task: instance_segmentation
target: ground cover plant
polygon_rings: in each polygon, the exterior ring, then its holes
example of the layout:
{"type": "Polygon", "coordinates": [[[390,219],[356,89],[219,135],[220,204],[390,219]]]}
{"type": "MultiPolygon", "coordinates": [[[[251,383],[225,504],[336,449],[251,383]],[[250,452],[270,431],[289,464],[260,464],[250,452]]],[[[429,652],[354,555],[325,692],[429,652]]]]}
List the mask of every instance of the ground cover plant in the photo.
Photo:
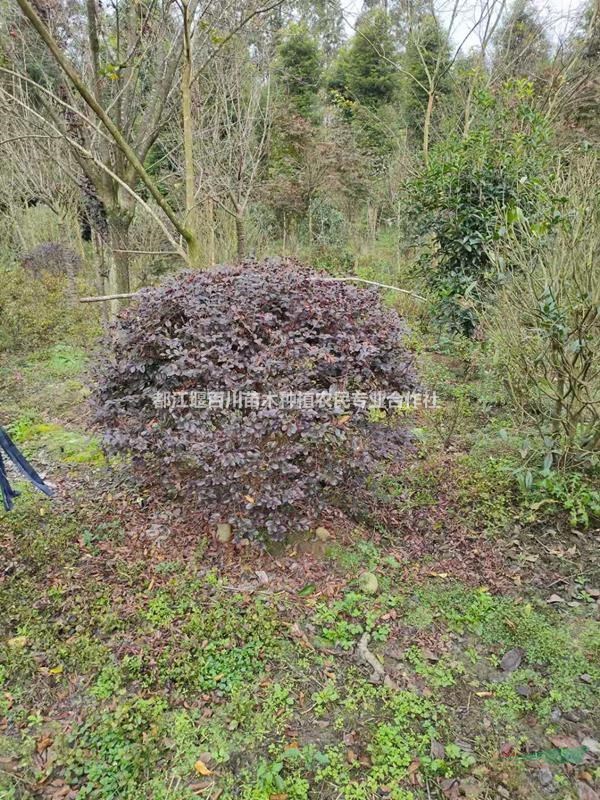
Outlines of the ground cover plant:
{"type": "Polygon", "coordinates": [[[444,0],[249,0],[196,2],[19,0],[2,4],[0,26],[0,424],[53,492],[50,501],[7,467],[9,484],[22,491],[9,514],[0,503],[0,800],[599,800],[600,794],[599,326],[600,16],[598,1],[444,0]]]}
{"type": "MultiPolygon", "coordinates": [[[[89,457],[91,443],[83,437],[88,404],[81,394],[82,361],[69,351],[70,383],[64,383],[65,358],[50,359],[43,375],[20,358],[3,362],[4,377],[19,373],[30,388],[42,379],[48,389],[18,421],[11,381],[3,382],[2,406],[17,419],[10,430],[23,448],[54,477],[59,497],[52,506],[26,489],[15,512],[0,521],[3,568],[0,590],[2,612],[0,786],[4,797],[255,798],[406,798],[586,797],[597,779],[598,680],[598,559],[587,534],[544,506],[531,514],[535,499],[520,492],[507,466],[519,458],[501,434],[502,421],[486,402],[481,382],[467,372],[445,385],[457,404],[465,392],[479,394],[482,404],[455,429],[450,450],[436,420],[413,411],[416,443],[404,466],[373,478],[376,503],[362,510],[360,522],[329,510],[318,530],[263,551],[254,544],[222,544],[210,536],[202,517],[132,481],[128,464],[89,457]],[[60,397],[62,427],[45,402],[60,397]],[[79,442],[79,458],[62,442],[79,442]]],[[[421,355],[423,376],[449,375],[457,361],[421,355]]]]}

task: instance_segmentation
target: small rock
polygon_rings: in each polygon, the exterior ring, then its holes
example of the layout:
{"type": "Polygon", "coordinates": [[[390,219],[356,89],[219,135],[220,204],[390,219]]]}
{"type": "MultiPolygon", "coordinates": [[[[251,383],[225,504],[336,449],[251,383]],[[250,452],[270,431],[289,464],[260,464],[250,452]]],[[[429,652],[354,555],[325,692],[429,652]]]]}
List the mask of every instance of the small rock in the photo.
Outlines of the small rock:
{"type": "Polygon", "coordinates": [[[551,721],[555,723],[559,721],[562,717],[562,713],[560,709],[556,708],[554,708],[551,712],[550,717],[551,721]]]}
{"type": "Polygon", "coordinates": [[[549,604],[556,604],[563,603],[565,602],[563,598],[556,594],[553,594],[545,601],[549,604]]]}
{"type": "Polygon", "coordinates": [[[359,585],[362,592],[369,595],[374,595],[378,593],[379,586],[377,577],[372,572],[363,572],[359,578],[359,585]]]}
{"type": "Polygon", "coordinates": [[[460,789],[463,796],[472,800],[475,800],[481,797],[483,789],[482,783],[470,778],[460,780],[460,789]]]}
{"type": "Polygon", "coordinates": [[[593,684],[593,680],[592,676],[586,673],[585,673],[581,675],[580,676],[580,680],[584,683],[589,685],[593,684]]]}
{"type": "Polygon", "coordinates": [[[599,796],[588,784],[581,781],[576,781],[576,787],[577,791],[579,800],[600,800],[599,796]]]}
{"type": "Polygon", "coordinates": [[[586,748],[590,752],[595,755],[600,755],[600,742],[590,737],[586,737],[581,741],[582,746],[586,748]]]}
{"type": "Polygon", "coordinates": [[[324,542],[331,538],[331,533],[326,527],[320,526],[315,529],[315,535],[318,540],[324,542]]]}
{"type": "Polygon", "coordinates": [[[600,589],[596,588],[588,587],[587,586],[585,590],[589,596],[594,599],[596,599],[600,598],[600,589]]]}
{"type": "Polygon", "coordinates": [[[431,742],[431,746],[430,750],[432,758],[442,760],[445,758],[445,746],[441,743],[432,738],[431,742]]]}
{"type": "Polygon", "coordinates": [[[546,788],[552,785],[553,781],[553,776],[552,772],[548,766],[544,765],[539,769],[538,774],[538,778],[539,782],[542,787],[546,788]]]}
{"type": "Polygon", "coordinates": [[[428,648],[424,648],[422,651],[422,656],[428,661],[432,663],[436,663],[440,661],[440,657],[428,648]]]}
{"type": "Polygon", "coordinates": [[[506,798],[506,800],[510,800],[510,793],[507,788],[502,785],[498,785],[496,788],[496,791],[499,796],[503,798],[506,798]]]}
{"type": "Polygon", "coordinates": [[[233,536],[231,524],[227,523],[218,523],[216,531],[216,538],[219,543],[223,544],[227,543],[231,541],[233,536]]]}
{"type": "Polygon", "coordinates": [[[566,711],[563,715],[564,718],[569,720],[569,722],[583,722],[583,718],[584,716],[581,712],[574,709],[571,711],[566,711]]]}
{"type": "Polygon", "coordinates": [[[517,694],[522,697],[527,699],[527,698],[531,697],[532,693],[532,688],[526,685],[522,685],[517,687],[517,694]]]}
{"type": "Polygon", "coordinates": [[[524,651],[520,648],[514,648],[505,653],[500,663],[500,669],[506,672],[512,672],[518,669],[522,661],[524,651]]]}

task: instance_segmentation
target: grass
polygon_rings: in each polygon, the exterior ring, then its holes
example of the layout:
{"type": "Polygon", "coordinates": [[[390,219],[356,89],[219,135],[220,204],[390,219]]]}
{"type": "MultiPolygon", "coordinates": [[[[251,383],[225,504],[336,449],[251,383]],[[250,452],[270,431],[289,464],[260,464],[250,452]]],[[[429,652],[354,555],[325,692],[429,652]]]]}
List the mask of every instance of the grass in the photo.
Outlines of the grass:
{"type": "MultiPolygon", "coordinates": [[[[546,521],[521,498],[513,472],[515,447],[497,434],[507,422],[479,407],[459,419],[447,443],[454,405],[441,420],[418,419],[422,431],[409,467],[373,478],[373,492],[386,513],[376,521],[366,514],[361,528],[327,523],[333,535],[316,549],[296,553],[291,546],[269,553],[218,546],[184,524],[162,545],[150,536],[156,509],[127,485],[118,487],[83,416],[85,356],[73,347],[57,347],[40,355],[2,364],[3,375],[20,374],[21,380],[0,392],[13,434],[29,455],[69,481],[70,495],[52,504],[26,487],[13,514],[0,516],[0,798],[74,797],[98,800],[190,800],[198,796],[222,800],[425,800],[448,797],[505,798],[545,798],[533,752],[548,751],[556,798],[576,800],[576,780],[591,785],[599,778],[597,759],[580,752],[585,736],[593,736],[599,722],[600,644],[594,568],[583,532],[575,538],[567,518],[556,522],[552,541],[537,534],[546,521]],[[374,681],[372,668],[357,656],[357,645],[366,634],[369,650],[387,675],[385,683],[374,681]],[[499,668],[504,653],[518,647],[522,661],[512,673],[499,668]],[[565,764],[557,735],[579,751],[578,761],[565,764]],[[547,604],[553,581],[565,602],[547,604]],[[364,572],[376,577],[377,589],[365,591],[364,572]],[[521,525],[515,557],[515,527],[521,525]]],[[[449,405],[477,394],[473,386],[461,392],[446,391],[449,405]]],[[[173,509],[160,508],[160,525],[171,526],[173,509]]],[[[453,372],[443,364],[444,381],[453,372]]]]}
{"type": "MultiPolygon", "coordinates": [[[[500,765],[499,744],[507,737],[518,746],[556,728],[552,712],[597,708],[596,687],[600,681],[600,635],[592,617],[552,609],[540,602],[493,595],[485,587],[471,588],[447,579],[400,583],[401,565],[391,566],[383,548],[336,544],[337,563],[347,585],[332,603],[272,591],[241,593],[226,575],[204,570],[195,554],[178,563],[141,564],[124,553],[121,564],[111,563],[111,584],[100,581],[95,573],[105,557],[80,536],[88,520],[66,516],[52,506],[40,517],[43,501],[29,494],[13,516],[1,519],[2,540],[18,564],[0,587],[0,615],[4,628],[0,649],[1,789],[4,797],[30,797],[49,779],[77,789],[78,797],[107,798],[192,798],[201,787],[224,798],[337,797],[360,800],[376,797],[383,785],[391,799],[419,798],[454,776],[462,779],[488,764],[490,751],[500,765]],[[371,633],[371,648],[391,670],[400,688],[373,685],[352,652],[364,632],[371,633]],[[381,589],[375,597],[357,591],[356,570],[366,565],[381,572],[381,589]],[[516,672],[498,678],[497,667],[501,655],[511,647],[523,648],[523,664],[516,672]],[[290,634],[293,624],[307,632],[308,644],[290,634]],[[466,717],[463,705],[465,695],[471,697],[466,717]],[[401,654],[391,652],[402,641],[401,654]],[[460,744],[466,732],[470,745],[460,744]],[[351,556],[363,552],[357,564],[351,556]]],[[[518,787],[522,762],[501,766],[518,787]]],[[[121,550],[121,536],[113,526],[103,540],[121,550]]],[[[477,782],[494,786],[494,773],[477,782]]]]}

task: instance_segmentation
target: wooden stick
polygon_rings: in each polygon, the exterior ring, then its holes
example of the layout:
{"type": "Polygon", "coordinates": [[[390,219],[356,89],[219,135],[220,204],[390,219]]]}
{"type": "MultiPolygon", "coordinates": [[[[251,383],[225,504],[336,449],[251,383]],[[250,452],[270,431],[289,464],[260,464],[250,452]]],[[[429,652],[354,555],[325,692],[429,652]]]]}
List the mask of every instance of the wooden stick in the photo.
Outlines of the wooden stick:
{"type": "Polygon", "coordinates": [[[152,255],[176,256],[181,257],[181,253],[175,250],[171,251],[163,251],[141,250],[137,250],[121,249],[113,248],[113,252],[120,253],[129,254],[152,255]]]}
{"type": "Polygon", "coordinates": [[[126,293],[110,295],[98,296],[94,296],[79,298],[79,302],[82,303],[105,302],[120,299],[125,299],[132,298],[137,296],[138,292],[133,293],[126,293]]]}
{"type": "Polygon", "coordinates": [[[402,288],[365,279],[355,276],[351,276],[347,277],[340,277],[338,278],[334,277],[320,278],[320,280],[331,281],[356,281],[379,287],[396,291],[407,294],[425,302],[431,302],[426,298],[416,293],[402,288]]]}
{"type": "MultiPolygon", "coordinates": [[[[330,277],[314,278],[315,281],[321,280],[326,281],[355,281],[364,283],[382,288],[396,291],[407,294],[425,302],[431,302],[427,298],[409,290],[394,286],[373,281],[354,276],[340,278],[330,277]]],[[[79,299],[80,303],[105,302],[118,299],[127,299],[137,296],[139,292],[134,293],[84,297],[79,299]]]]}

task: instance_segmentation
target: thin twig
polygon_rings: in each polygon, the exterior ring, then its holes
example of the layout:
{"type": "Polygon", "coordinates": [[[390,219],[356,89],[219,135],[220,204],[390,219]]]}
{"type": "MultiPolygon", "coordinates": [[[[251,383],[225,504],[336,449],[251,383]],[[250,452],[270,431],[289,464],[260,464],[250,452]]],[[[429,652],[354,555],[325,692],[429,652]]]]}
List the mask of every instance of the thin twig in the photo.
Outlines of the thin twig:
{"type": "Polygon", "coordinates": [[[105,302],[120,299],[125,299],[132,298],[138,295],[138,291],[133,293],[126,293],[109,295],[84,297],[79,299],[79,303],[105,302]]]}
{"type": "Polygon", "coordinates": [[[322,278],[319,280],[332,281],[356,281],[379,287],[396,291],[407,294],[425,302],[431,302],[427,298],[409,290],[394,286],[369,280],[354,276],[347,277],[340,277],[322,278]]]}
{"type": "MultiPolygon", "coordinates": [[[[338,281],[342,282],[349,281],[355,281],[407,294],[425,302],[431,302],[425,297],[406,289],[365,279],[356,276],[340,277],[321,277],[313,279],[315,281],[338,281]]],[[[140,292],[133,292],[135,293],[95,296],[80,298],[79,302],[97,302],[110,301],[116,299],[125,299],[137,296],[140,292]]],[[[119,252],[144,252],[142,251],[116,251],[119,252]]],[[[164,255],[170,254],[168,253],[161,253],[164,255]]]]}
{"type": "Polygon", "coordinates": [[[163,251],[143,250],[121,249],[113,248],[113,252],[120,253],[128,254],[145,255],[155,255],[174,256],[181,257],[181,253],[175,250],[171,251],[163,251]]]}

